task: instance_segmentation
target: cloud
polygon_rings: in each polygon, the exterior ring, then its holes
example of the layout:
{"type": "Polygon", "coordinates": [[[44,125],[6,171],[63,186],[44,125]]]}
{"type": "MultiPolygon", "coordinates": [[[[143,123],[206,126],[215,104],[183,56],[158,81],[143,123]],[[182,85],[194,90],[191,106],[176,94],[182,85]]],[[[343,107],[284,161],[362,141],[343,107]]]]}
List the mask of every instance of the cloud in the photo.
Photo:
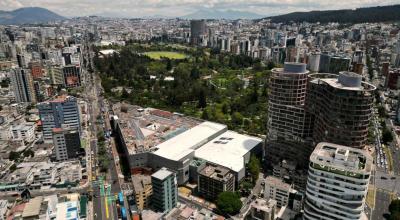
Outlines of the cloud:
{"type": "Polygon", "coordinates": [[[326,0],[237,0],[66,0],[0,0],[0,8],[9,10],[21,7],[30,7],[35,6],[47,8],[65,16],[105,15],[109,15],[125,17],[136,17],[156,15],[172,16],[170,17],[185,15],[203,8],[210,8],[228,10],[238,10],[255,12],[264,15],[273,15],[287,13],[297,11],[322,10],[352,8],[382,5],[399,4],[399,0],[342,0],[338,1],[326,0]]]}

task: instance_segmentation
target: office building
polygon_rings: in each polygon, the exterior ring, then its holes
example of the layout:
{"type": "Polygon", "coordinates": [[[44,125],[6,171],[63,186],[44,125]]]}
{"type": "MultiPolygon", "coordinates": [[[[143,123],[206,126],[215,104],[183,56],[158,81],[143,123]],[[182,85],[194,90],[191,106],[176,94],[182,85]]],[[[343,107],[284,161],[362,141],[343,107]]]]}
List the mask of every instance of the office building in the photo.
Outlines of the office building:
{"type": "Polygon", "coordinates": [[[320,52],[314,52],[309,55],[307,67],[309,71],[313,72],[317,72],[319,71],[320,59],[321,55],[320,52]]]}
{"type": "Polygon", "coordinates": [[[177,183],[176,176],[174,172],[170,171],[166,168],[162,168],[151,176],[152,187],[153,191],[152,202],[154,208],[158,211],[166,213],[173,209],[177,204],[177,199],[178,194],[177,189],[177,183]]]}
{"type": "Polygon", "coordinates": [[[82,155],[83,150],[81,147],[80,136],[79,131],[75,128],[71,128],[64,126],[61,128],[53,128],[53,141],[55,148],[55,153],[57,161],[63,161],[72,159],[77,158],[82,155]]]}
{"type": "Polygon", "coordinates": [[[191,33],[190,40],[191,44],[195,45],[199,45],[207,34],[207,30],[206,21],[204,20],[191,20],[190,23],[190,29],[191,33]]]}
{"type": "Polygon", "coordinates": [[[36,101],[32,77],[30,71],[26,69],[18,68],[15,69],[15,70],[11,72],[11,84],[13,88],[16,101],[19,102],[26,102],[35,103],[36,101]]]}
{"type": "Polygon", "coordinates": [[[142,174],[138,175],[134,175],[132,176],[133,188],[133,194],[135,197],[136,204],[139,210],[147,209],[148,208],[151,201],[151,197],[153,193],[151,180],[151,176],[145,175],[140,175],[142,174]]]}
{"type": "Polygon", "coordinates": [[[375,86],[362,81],[362,76],[352,72],[342,72],[338,75],[334,74],[311,74],[308,86],[307,103],[307,110],[312,114],[314,119],[313,126],[313,142],[318,143],[324,141],[357,148],[363,148],[367,142],[368,128],[371,117],[375,86]]]}
{"type": "Polygon", "coordinates": [[[230,171],[230,170],[224,167],[212,164],[208,164],[199,172],[198,177],[198,190],[201,195],[205,198],[211,201],[215,200],[221,192],[230,191],[234,192],[235,188],[235,179],[234,175],[230,171]]]}
{"type": "Polygon", "coordinates": [[[75,65],[70,65],[63,67],[63,71],[64,85],[66,88],[77,87],[81,86],[81,80],[80,67],[75,65]]]}
{"type": "Polygon", "coordinates": [[[37,79],[42,77],[43,75],[42,67],[41,66],[40,62],[36,61],[35,62],[31,61],[28,65],[29,68],[31,72],[33,79],[37,79]]]}
{"type": "Polygon", "coordinates": [[[385,84],[386,87],[393,90],[398,89],[400,88],[400,69],[391,69],[387,74],[385,84]]]}
{"type": "Polygon", "coordinates": [[[64,78],[63,71],[62,67],[54,66],[52,66],[48,68],[49,74],[51,81],[52,84],[57,85],[64,85],[64,78]]]}
{"type": "Polygon", "coordinates": [[[373,159],[366,151],[349,147],[325,142],[322,142],[317,145],[310,158],[309,169],[309,174],[308,178],[304,211],[304,219],[309,220],[351,219],[358,220],[365,216],[364,211],[366,198],[372,167],[373,159]]]}
{"type": "Polygon", "coordinates": [[[273,69],[270,77],[269,86],[268,115],[267,125],[268,131],[266,139],[266,156],[268,161],[274,164],[278,163],[285,159],[302,162],[306,161],[312,150],[307,148],[307,138],[311,136],[311,119],[305,110],[306,91],[308,71],[306,69],[306,65],[302,63],[285,63],[284,68],[277,68],[273,69]]]}
{"type": "Polygon", "coordinates": [[[333,73],[337,74],[342,71],[348,71],[350,67],[351,59],[347,57],[341,56],[334,56],[330,58],[329,67],[329,73],[333,73]]]}
{"type": "Polygon", "coordinates": [[[77,129],[80,133],[81,127],[79,110],[76,98],[71,96],[61,96],[59,97],[47,102],[38,103],[37,107],[39,111],[39,115],[42,123],[43,131],[43,137],[45,141],[53,141],[52,134],[53,128],[61,128],[63,124],[67,125],[72,129],[77,129]]]}

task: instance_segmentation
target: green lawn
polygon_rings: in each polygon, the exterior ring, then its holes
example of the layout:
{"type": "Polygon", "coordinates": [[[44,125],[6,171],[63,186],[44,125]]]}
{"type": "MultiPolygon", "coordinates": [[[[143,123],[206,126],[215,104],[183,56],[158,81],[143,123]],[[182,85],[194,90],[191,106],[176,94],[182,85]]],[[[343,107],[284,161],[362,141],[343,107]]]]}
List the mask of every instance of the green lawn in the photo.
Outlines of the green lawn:
{"type": "Polygon", "coordinates": [[[158,60],[159,60],[163,57],[166,57],[170,59],[183,59],[187,57],[185,54],[177,52],[163,51],[153,51],[151,52],[145,52],[144,54],[148,56],[153,59],[158,60]]]}

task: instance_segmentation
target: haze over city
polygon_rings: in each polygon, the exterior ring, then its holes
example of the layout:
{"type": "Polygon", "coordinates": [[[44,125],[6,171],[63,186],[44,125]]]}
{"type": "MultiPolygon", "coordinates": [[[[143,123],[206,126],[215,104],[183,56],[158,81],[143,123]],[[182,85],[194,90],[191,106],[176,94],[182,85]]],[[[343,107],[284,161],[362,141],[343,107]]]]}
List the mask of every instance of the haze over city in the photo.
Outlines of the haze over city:
{"type": "Polygon", "coordinates": [[[270,16],[299,11],[349,9],[364,7],[391,5],[399,3],[399,0],[357,0],[337,1],[321,0],[323,1],[300,0],[116,0],[112,1],[106,0],[71,0],[67,1],[63,0],[2,0],[0,3],[0,10],[14,10],[23,7],[44,7],[57,13],[63,16],[70,17],[94,15],[98,15],[112,17],[150,17],[154,16],[173,17],[184,16],[196,12],[201,9],[216,10],[229,10],[250,12],[258,14],[262,16],[270,16]]]}

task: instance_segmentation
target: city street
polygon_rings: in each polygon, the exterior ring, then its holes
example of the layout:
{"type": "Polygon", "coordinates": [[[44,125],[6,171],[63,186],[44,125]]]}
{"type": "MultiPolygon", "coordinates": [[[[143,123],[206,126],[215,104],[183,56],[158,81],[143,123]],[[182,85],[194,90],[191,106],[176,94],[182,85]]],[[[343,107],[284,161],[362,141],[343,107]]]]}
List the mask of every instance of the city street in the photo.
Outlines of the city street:
{"type": "Polygon", "coordinates": [[[377,220],[384,219],[384,214],[387,213],[388,213],[388,207],[390,203],[391,197],[390,199],[390,195],[388,192],[381,190],[377,190],[376,195],[376,199],[375,208],[371,219],[373,220],[377,220]]]}

